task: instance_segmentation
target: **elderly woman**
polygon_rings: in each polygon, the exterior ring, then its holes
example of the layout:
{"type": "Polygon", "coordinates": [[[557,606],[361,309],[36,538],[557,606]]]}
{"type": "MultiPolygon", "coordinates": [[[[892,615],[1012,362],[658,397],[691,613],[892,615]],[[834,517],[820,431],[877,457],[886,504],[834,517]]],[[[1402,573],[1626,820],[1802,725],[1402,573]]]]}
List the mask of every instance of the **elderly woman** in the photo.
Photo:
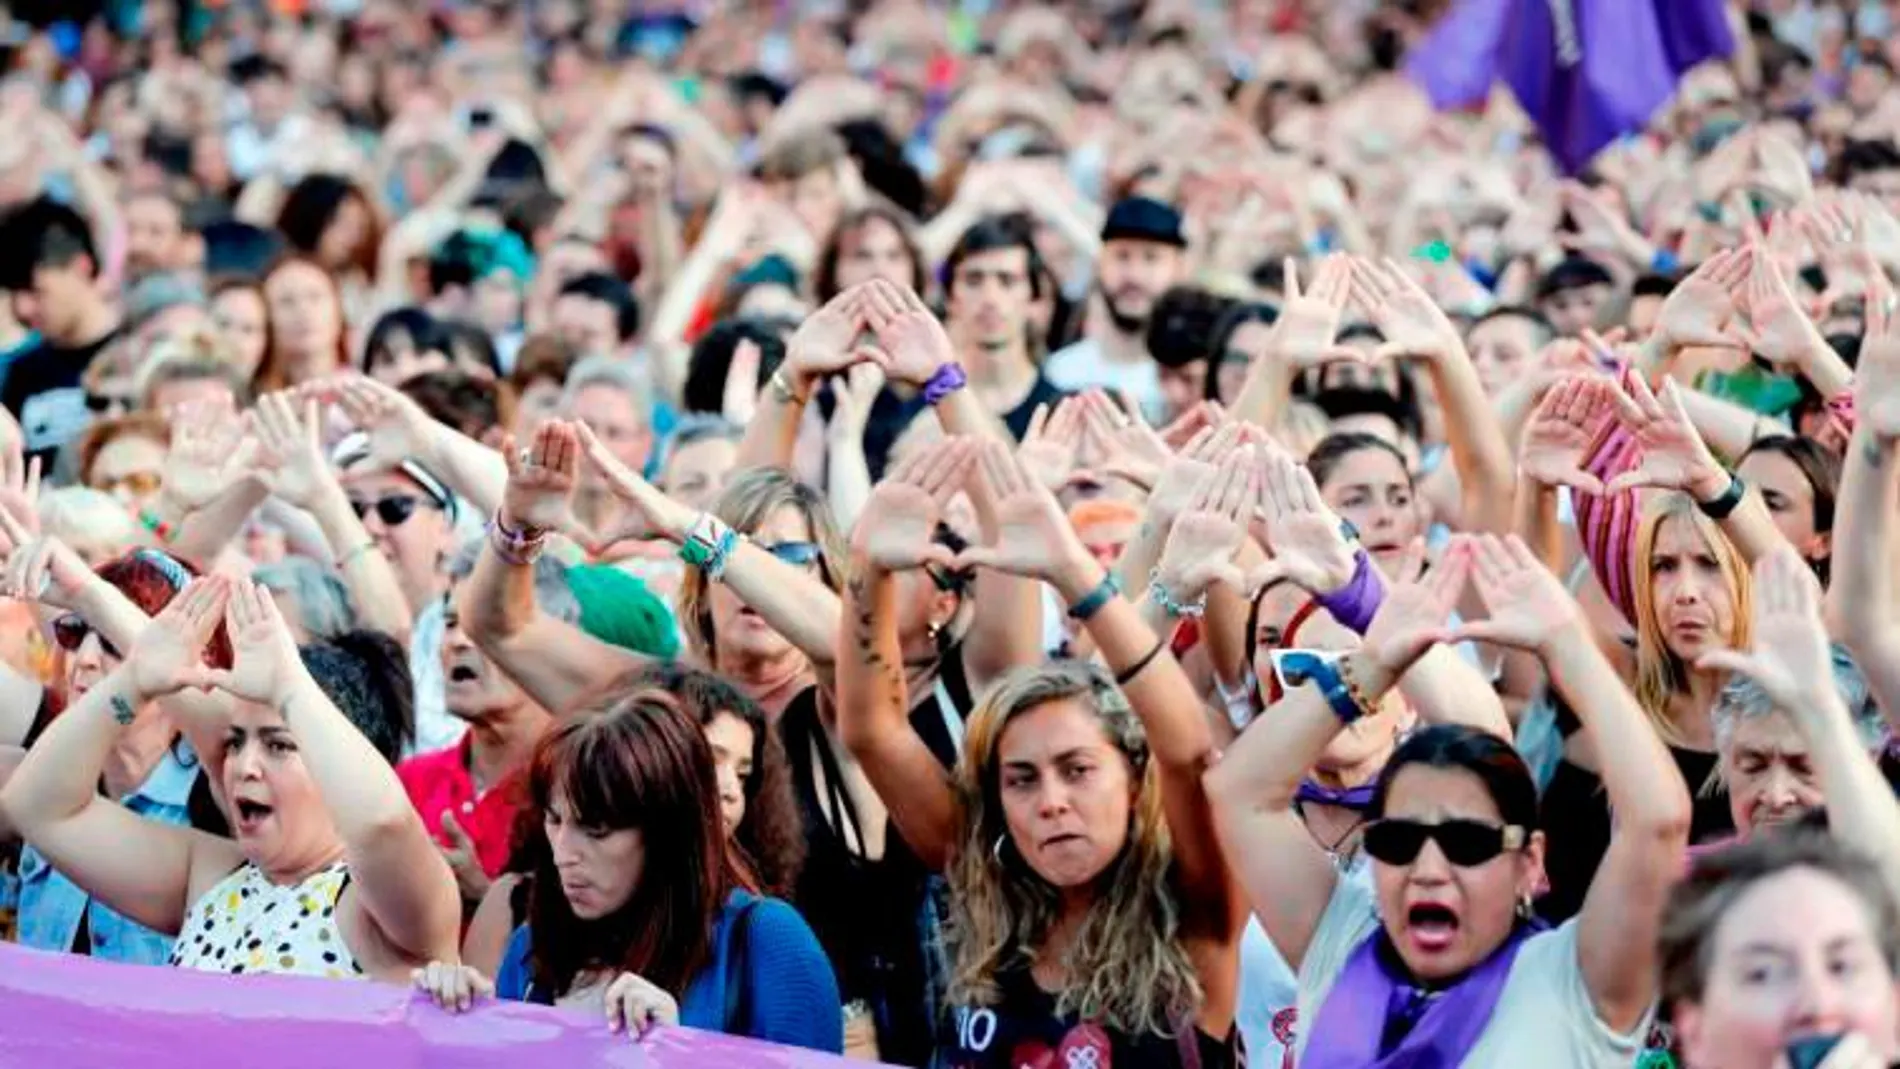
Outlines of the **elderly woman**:
{"type": "MultiPolygon", "coordinates": [[[[1714,707],[1714,726],[1721,778],[1728,791],[1729,801],[1738,834],[1744,837],[1761,828],[1798,822],[1827,804],[1809,736],[1811,728],[1806,710],[1785,710],[1759,682],[1740,674],[1731,676],[1714,707]]],[[[1826,663],[1813,666],[1832,680],[1834,694],[1849,715],[1852,735],[1868,753],[1878,753],[1886,741],[1884,724],[1868,693],[1865,677],[1842,647],[1833,646],[1826,663]]]]}

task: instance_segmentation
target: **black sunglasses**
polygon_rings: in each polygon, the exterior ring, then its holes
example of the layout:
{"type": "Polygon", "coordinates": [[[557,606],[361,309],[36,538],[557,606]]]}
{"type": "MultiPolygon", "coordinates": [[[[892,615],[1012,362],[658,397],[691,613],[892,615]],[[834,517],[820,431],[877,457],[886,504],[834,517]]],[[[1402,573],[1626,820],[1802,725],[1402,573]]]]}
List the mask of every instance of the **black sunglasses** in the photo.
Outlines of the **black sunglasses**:
{"type": "MultiPolygon", "coordinates": [[[[52,623],[53,636],[56,643],[62,650],[71,653],[77,652],[83,645],[88,635],[94,633],[94,629],[83,617],[73,613],[67,613],[55,618],[52,623]]],[[[120,654],[116,647],[101,633],[99,637],[104,652],[110,657],[119,658],[120,654]]]]}
{"type": "Polygon", "coordinates": [[[1431,823],[1400,819],[1382,819],[1369,824],[1364,831],[1362,841],[1365,852],[1376,860],[1391,865],[1407,865],[1416,860],[1428,840],[1436,842],[1448,862],[1459,867],[1472,867],[1486,863],[1509,851],[1522,850],[1527,839],[1527,831],[1519,825],[1496,826],[1478,821],[1457,819],[1431,823]]]}
{"type": "Polygon", "coordinates": [[[366,518],[372,508],[384,526],[395,527],[406,523],[415,513],[418,506],[425,503],[423,499],[413,495],[389,495],[374,501],[351,500],[350,505],[359,520],[366,518]]]}

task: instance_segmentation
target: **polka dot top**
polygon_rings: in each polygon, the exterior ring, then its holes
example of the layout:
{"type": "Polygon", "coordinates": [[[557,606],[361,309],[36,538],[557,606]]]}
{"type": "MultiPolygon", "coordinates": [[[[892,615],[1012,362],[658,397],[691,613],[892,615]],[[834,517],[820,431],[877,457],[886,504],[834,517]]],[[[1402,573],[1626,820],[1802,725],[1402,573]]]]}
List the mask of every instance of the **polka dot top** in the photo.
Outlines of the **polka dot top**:
{"type": "Polygon", "coordinates": [[[172,966],[232,974],[267,974],[351,978],[365,975],[343,940],[336,917],[336,905],[350,875],[340,860],[292,886],[273,885],[256,865],[248,862],[202,896],[189,912],[172,950],[172,966]]]}

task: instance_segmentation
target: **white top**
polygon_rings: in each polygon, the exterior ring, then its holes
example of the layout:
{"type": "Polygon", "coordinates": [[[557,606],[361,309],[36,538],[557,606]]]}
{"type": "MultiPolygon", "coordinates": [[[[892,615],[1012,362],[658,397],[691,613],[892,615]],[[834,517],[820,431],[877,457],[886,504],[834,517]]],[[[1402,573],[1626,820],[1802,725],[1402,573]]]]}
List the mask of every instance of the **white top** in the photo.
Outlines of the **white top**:
{"type": "MultiPolygon", "coordinates": [[[[1628,1035],[1618,1035],[1597,1016],[1578,961],[1577,922],[1573,919],[1558,928],[1529,937],[1519,949],[1489,1022],[1462,1064],[1463,1069],[1519,1069],[1530,1064],[1545,1069],[1628,1069],[1640,1053],[1654,1014],[1654,1006],[1628,1035]]],[[[1354,950],[1379,927],[1374,891],[1351,880],[1340,880],[1315,933],[1299,973],[1299,1021],[1314,1021],[1324,1000],[1354,950]]],[[[1302,1054],[1309,1034],[1303,1029],[1297,1039],[1302,1054]]]]}
{"type": "Polygon", "coordinates": [[[247,862],[204,894],[189,910],[173,948],[173,966],[209,972],[355,978],[365,975],[342,937],[336,914],[337,903],[348,880],[348,870],[340,860],[294,885],[273,885],[255,864],[247,862]]]}
{"type": "Polygon", "coordinates": [[[1095,387],[1127,391],[1141,407],[1145,418],[1158,425],[1166,416],[1157,363],[1148,357],[1132,363],[1113,362],[1107,359],[1098,340],[1085,338],[1051,354],[1043,361],[1042,372],[1051,383],[1064,391],[1075,392],[1095,387]]]}
{"type": "MultiPolygon", "coordinates": [[[[1293,1069],[1300,1023],[1298,978],[1256,917],[1252,917],[1244,931],[1241,944],[1237,1020],[1251,1069],[1293,1069]]],[[[1359,853],[1340,879],[1371,889],[1370,866],[1359,853]]]]}

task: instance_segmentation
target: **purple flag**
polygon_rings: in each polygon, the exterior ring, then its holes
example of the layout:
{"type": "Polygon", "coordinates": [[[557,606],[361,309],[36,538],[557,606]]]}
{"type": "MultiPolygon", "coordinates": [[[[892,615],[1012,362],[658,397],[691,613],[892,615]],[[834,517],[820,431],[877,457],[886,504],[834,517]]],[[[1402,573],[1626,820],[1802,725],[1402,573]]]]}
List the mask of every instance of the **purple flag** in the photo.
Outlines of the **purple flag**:
{"type": "Polygon", "coordinates": [[[1598,152],[1624,135],[1641,129],[1674,92],[1681,75],[1696,64],[1732,52],[1733,42],[1721,0],[1461,0],[1414,50],[1406,69],[1440,108],[1479,104],[1494,80],[1503,79],[1538,126],[1549,149],[1567,174],[1581,171],[1598,152]]]}
{"type": "Polygon", "coordinates": [[[527,1004],[490,1001],[469,1014],[451,1016],[411,990],[371,982],[259,976],[236,977],[174,969],[105,963],[82,957],[46,954],[0,943],[0,1066],[58,1066],[62,1069],[198,1069],[203,1066],[267,1066],[271,1069],[438,1069],[521,1069],[525,1066],[645,1069],[840,1069],[866,1065],[830,1055],[682,1028],[661,1028],[638,1040],[608,1032],[604,1020],[527,1004]]]}

